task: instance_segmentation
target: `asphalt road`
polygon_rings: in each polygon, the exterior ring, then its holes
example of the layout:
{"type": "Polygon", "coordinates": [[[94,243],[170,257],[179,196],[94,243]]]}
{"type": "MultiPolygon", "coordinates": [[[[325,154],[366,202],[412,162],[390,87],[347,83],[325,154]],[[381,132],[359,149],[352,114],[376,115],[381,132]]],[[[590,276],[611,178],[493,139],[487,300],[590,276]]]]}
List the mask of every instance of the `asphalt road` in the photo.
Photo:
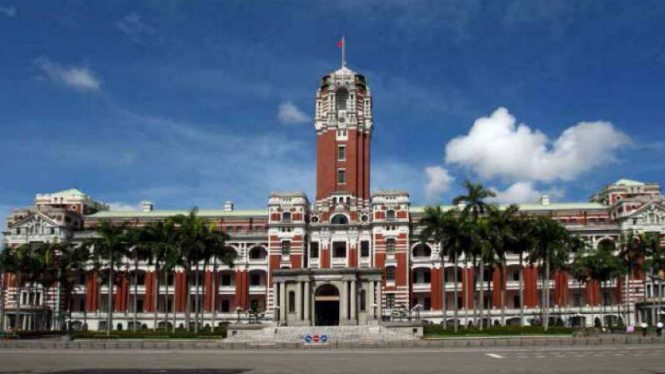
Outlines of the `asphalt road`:
{"type": "Polygon", "coordinates": [[[195,373],[200,374],[283,373],[364,373],[523,373],[665,373],[665,346],[600,346],[598,347],[485,349],[395,350],[257,351],[251,352],[223,351],[96,351],[0,350],[0,373],[44,373],[49,372],[108,374],[140,374],[144,373],[177,374],[195,373]]]}

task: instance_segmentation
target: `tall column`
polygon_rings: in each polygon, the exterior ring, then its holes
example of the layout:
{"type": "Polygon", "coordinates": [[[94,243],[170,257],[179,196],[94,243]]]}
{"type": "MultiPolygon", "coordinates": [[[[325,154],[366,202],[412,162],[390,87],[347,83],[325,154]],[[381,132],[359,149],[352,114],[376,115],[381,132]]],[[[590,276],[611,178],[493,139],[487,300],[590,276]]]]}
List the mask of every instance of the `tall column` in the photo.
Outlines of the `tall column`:
{"type": "Polygon", "coordinates": [[[371,315],[372,319],[378,318],[377,317],[377,308],[373,307],[376,302],[375,286],[375,282],[370,280],[369,285],[369,293],[368,291],[367,296],[369,299],[367,303],[367,304],[371,311],[371,315]]]}
{"type": "Polygon", "coordinates": [[[280,321],[286,322],[286,312],[287,308],[286,301],[286,291],[285,282],[281,282],[280,285],[280,310],[279,308],[280,316],[280,321]]]}
{"type": "Polygon", "coordinates": [[[304,320],[311,324],[310,317],[311,299],[310,282],[306,280],[305,284],[304,295],[304,320]]]}
{"type": "Polygon", "coordinates": [[[302,305],[302,283],[297,281],[296,286],[297,286],[296,291],[296,317],[297,321],[301,321],[302,319],[302,309],[301,311],[302,305]]]}
{"type": "Polygon", "coordinates": [[[351,319],[352,321],[356,321],[357,298],[356,289],[356,280],[352,280],[351,283],[351,292],[350,309],[351,319]]]}
{"type": "Polygon", "coordinates": [[[280,317],[279,310],[277,307],[279,306],[278,294],[279,288],[279,283],[275,282],[273,284],[272,298],[273,302],[273,311],[274,317],[273,317],[275,321],[280,321],[280,317]]]}
{"type": "Polygon", "coordinates": [[[345,281],[342,281],[342,289],[340,295],[340,324],[344,321],[348,320],[348,291],[347,293],[348,287],[348,281],[343,280],[345,281]]]}
{"type": "Polygon", "coordinates": [[[383,295],[381,294],[383,293],[382,288],[382,282],[377,282],[376,285],[377,300],[378,310],[377,317],[380,321],[382,318],[383,312],[382,299],[383,295]]]}

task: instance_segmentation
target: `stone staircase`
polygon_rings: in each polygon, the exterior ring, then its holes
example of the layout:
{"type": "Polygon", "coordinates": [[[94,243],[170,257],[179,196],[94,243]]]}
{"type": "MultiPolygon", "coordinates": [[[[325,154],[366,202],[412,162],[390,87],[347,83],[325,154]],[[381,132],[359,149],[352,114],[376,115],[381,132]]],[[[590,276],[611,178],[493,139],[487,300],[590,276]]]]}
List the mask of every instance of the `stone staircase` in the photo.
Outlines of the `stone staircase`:
{"type": "Polygon", "coordinates": [[[325,334],[328,338],[328,343],[341,342],[380,342],[403,341],[411,341],[415,339],[412,335],[401,333],[379,325],[368,325],[366,326],[291,326],[280,327],[272,326],[238,335],[234,336],[230,336],[225,340],[228,342],[239,342],[268,344],[273,343],[305,343],[305,337],[308,335],[312,337],[316,335],[321,337],[325,334]]]}

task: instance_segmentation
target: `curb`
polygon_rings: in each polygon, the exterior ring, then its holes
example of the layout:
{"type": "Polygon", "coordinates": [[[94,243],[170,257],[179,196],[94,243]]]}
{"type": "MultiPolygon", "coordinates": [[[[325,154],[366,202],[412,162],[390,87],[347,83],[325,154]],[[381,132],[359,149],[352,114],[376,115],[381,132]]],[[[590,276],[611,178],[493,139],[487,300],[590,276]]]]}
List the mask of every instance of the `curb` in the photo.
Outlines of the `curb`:
{"type": "Polygon", "coordinates": [[[364,349],[412,349],[457,348],[508,347],[548,347],[618,345],[665,345],[665,339],[656,337],[624,336],[614,337],[546,338],[532,338],[522,337],[518,338],[464,339],[421,340],[407,341],[392,341],[334,342],[324,345],[307,345],[297,342],[271,342],[259,343],[219,341],[215,342],[159,341],[116,341],[112,342],[100,341],[77,341],[61,342],[32,340],[28,341],[0,341],[0,349],[15,350],[21,349],[46,350],[213,350],[236,351],[287,350],[341,350],[364,349]]]}

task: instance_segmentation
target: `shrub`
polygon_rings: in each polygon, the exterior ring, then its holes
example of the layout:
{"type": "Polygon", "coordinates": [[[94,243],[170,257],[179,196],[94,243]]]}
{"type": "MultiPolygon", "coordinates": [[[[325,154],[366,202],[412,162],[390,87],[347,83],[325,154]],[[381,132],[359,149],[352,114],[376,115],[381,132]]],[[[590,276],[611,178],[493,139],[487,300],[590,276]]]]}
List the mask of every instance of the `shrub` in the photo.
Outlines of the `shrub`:
{"type": "Polygon", "coordinates": [[[156,330],[140,330],[135,332],[130,330],[120,331],[113,331],[109,337],[104,331],[94,331],[78,332],[71,336],[75,339],[159,339],[185,339],[208,338],[226,338],[226,328],[222,327],[216,327],[213,332],[209,331],[200,331],[199,333],[189,332],[183,329],[176,329],[176,331],[156,330]]]}
{"type": "Polygon", "coordinates": [[[478,327],[465,327],[461,326],[456,334],[452,327],[444,328],[444,326],[439,324],[433,324],[424,326],[424,335],[440,335],[457,336],[480,335],[521,335],[544,334],[572,334],[572,328],[564,327],[558,327],[554,326],[545,331],[543,327],[539,326],[489,326],[480,331],[478,327]]]}

